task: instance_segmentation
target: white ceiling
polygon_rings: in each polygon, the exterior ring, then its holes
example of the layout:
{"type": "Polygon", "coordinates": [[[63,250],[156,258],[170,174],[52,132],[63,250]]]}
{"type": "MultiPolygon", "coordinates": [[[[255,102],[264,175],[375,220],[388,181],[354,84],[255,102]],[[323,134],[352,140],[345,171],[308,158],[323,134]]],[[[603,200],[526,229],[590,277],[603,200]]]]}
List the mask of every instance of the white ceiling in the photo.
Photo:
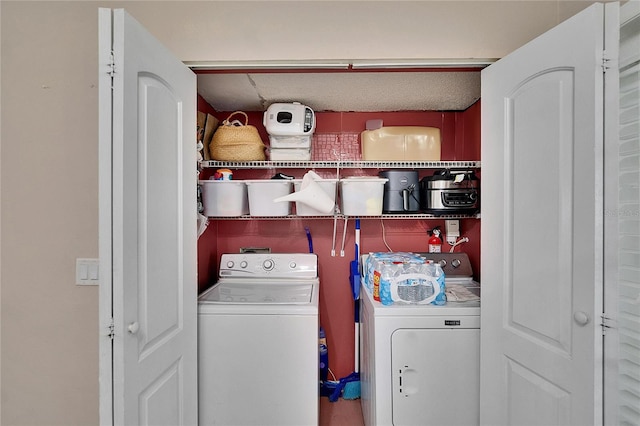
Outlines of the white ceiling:
{"type": "Polygon", "coordinates": [[[390,72],[365,72],[361,71],[333,72],[225,73],[201,74],[197,75],[198,93],[217,111],[264,111],[271,103],[296,101],[309,106],[316,111],[383,111],[414,110],[419,111],[442,110],[464,110],[480,98],[480,72],[422,71],[396,71],[390,72]]]}
{"type": "MultiPolygon", "coordinates": [[[[504,1],[486,0],[424,0],[420,1],[206,1],[126,2],[128,10],[176,56],[187,63],[198,61],[232,62],[255,61],[338,61],[399,60],[416,60],[444,58],[501,58],[593,3],[593,1],[539,0],[504,1]]],[[[463,109],[479,97],[479,83],[470,91],[466,78],[457,79],[452,75],[410,75],[405,73],[392,76],[368,75],[352,72],[337,75],[261,74],[245,72],[233,75],[202,75],[199,79],[200,93],[219,109],[263,110],[266,104],[277,101],[299,100],[319,110],[444,109],[463,109]]],[[[235,68],[247,71],[252,68],[235,68]]]]}

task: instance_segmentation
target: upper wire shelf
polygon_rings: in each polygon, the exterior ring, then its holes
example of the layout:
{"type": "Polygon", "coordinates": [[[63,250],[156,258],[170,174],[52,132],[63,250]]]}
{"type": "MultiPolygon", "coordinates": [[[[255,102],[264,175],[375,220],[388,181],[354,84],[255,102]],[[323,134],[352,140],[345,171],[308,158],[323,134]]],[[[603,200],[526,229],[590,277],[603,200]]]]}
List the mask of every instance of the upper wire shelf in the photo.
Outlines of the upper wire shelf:
{"type": "Polygon", "coordinates": [[[238,162],[216,161],[209,160],[200,162],[203,168],[218,168],[222,167],[240,169],[261,169],[284,168],[308,168],[312,169],[325,168],[371,168],[375,169],[384,168],[405,168],[409,169],[418,168],[448,168],[452,169],[461,168],[481,168],[481,161],[357,161],[353,160],[341,161],[256,161],[238,162]]]}

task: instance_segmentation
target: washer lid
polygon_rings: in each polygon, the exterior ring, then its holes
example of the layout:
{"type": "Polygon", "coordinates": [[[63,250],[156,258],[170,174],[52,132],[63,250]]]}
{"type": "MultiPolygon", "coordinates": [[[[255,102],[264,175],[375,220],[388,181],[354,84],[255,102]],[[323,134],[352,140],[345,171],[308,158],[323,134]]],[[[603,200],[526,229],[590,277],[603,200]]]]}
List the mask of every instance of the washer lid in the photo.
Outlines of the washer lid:
{"type": "Polygon", "coordinates": [[[313,282],[303,282],[297,281],[289,283],[280,281],[277,282],[265,280],[238,281],[229,279],[230,280],[221,280],[209,290],[202,294],[199,299],[199,303],[224,304],[263,304],[298,305],[312,304],[313,300],[313,282]]]}

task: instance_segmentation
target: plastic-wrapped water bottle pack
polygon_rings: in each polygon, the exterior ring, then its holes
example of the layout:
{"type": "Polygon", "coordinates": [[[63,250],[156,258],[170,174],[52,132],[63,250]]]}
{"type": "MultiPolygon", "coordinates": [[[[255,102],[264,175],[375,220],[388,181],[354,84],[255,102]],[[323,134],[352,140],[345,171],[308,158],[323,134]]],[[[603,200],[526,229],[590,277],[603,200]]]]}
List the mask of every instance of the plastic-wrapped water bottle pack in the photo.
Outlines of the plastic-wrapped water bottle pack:
{"type": "Polygon", "coordinates": [[[384,305],[390,305],[395,303],[410,304],[425,304],[442,305],[446,304],[445,283],[445,275],[440,265],[413,253],[405,252],[369,253],[363,264],[363,282],[368,291],[372,293],[375,300],[379,301],[384,305]]]}

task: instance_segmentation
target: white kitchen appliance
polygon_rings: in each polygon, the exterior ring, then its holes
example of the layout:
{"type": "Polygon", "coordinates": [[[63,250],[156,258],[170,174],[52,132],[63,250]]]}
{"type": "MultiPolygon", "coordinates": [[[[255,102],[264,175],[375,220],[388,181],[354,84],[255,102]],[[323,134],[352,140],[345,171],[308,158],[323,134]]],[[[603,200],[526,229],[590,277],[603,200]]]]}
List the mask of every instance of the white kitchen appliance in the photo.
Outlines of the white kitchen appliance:
{"type": "Polygon", "coordinates": [[[199,297],[198,315],[199,363],[199,425],[315,425],[318,421],[318,314],[319,284],[316,254],[266,253],[247,253],[243,254],[222,254],[218,282],[199,297]]]}
{"type": "Polygon", "coordinates": [[[270,105],[264,113],[263,118],[263,123],[269,135],[270,147],[269,152],[271,161],[289,160],[308,161],[311,159],[311,146],[312,136],[315,130],[315,113],[311,108],[298,102],[291,103],[275,103],[270,105]]]}
{"type": "MultiPolygon", "coordinates": [[[[444,306],[408,304],[396,304],[385,306],[374,300],[372,294],[362,285],[361,292],[361,402],[365,425],[473,425],[479,423],[479,397],[480,301],[447,302],[444,306]]],[[[467,273],[471,271],[468,256],[459,254],[432,253],[427,256],[434,261],[444,260],[447,286],[464,285],[464,289],[478,292],[477,285],[467,273]],[[459,270],[463,275],[455,275],[459,270]]]]}
{"type": "Polygon", "coordinates": [[[276,136],[303,136],[312,135],[315,129],[315,115],[313,110],[309,107],[298,102],[291,103],[275,103],[270,105],[265,112],[263,116],[263,123],[269,135],[276,136]]]}

